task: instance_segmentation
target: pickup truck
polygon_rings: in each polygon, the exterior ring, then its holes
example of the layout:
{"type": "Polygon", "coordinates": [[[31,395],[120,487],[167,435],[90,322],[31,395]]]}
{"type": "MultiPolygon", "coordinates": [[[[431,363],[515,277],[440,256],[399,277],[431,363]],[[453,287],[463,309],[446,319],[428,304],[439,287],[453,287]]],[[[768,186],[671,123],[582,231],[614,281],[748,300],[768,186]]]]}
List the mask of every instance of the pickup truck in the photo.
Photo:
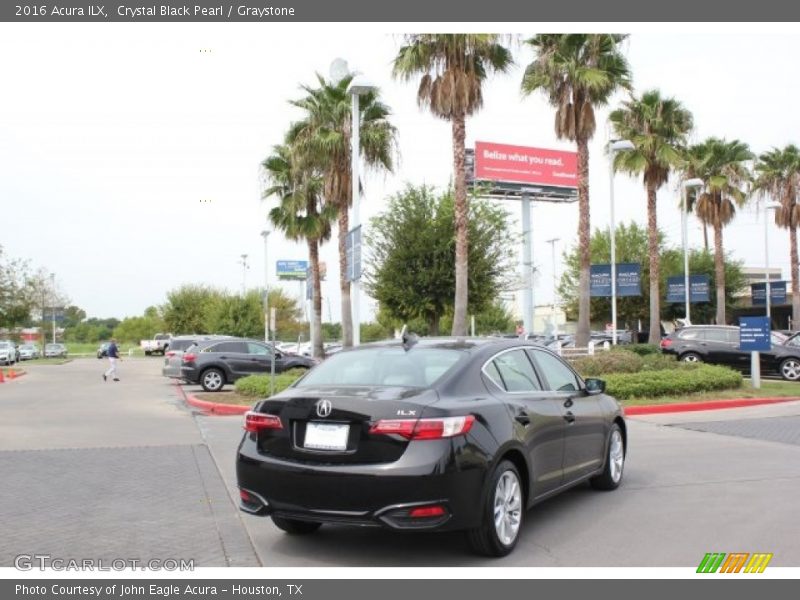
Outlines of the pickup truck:
{"type": "Polygon", "coordinates": [[[152,340],[140,340],[140,346],[147,357],[153,354],[157,354],[164,355],[169,347],[170,341],[173,336],[170,334],[157,333],[152,340]]]}

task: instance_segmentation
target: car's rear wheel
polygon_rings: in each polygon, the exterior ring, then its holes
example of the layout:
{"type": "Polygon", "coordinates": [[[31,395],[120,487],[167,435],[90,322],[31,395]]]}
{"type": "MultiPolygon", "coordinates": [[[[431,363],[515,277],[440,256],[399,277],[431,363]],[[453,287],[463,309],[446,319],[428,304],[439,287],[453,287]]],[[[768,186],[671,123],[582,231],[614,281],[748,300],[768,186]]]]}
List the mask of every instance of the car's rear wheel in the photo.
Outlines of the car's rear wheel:
{"type": "Polygon", "coordinates": [[[800,380],[800,360],[796,358],[787,358],[780,363],[780,374],[785,380],[792,381],[796,381],[800,380]]]}
{"type": "Polygon", "coordinates": [[[483,521],[480,526],[468,531],[468,540],[472,549],[479,554],[495,557],[505,556],[513,550],[518,540],[524,513],[524,497],[519,474],[513,462],[504,460],[497,466],[490,479],[487,492],[483,504],[483,521]]]}
{"type": "Polygon", "coordinates": [[[692,352],[688,352],[680,356],[680,360],[684,362],[693,363],[698,363],[703,362],[702,358],[699,354],[692,352]]]}
{"type": "Polygon", "coordinates": [[[317,522],[304,521],[279,517],[274,515],[271,517],[273,522],[278,528],[287,533],[293,535],[304,535],[312,533],[320,529],[321,523],[317,522]]]}
{"type": "Polygon", "coordinates": [[[601,474],[591,479],[590,482],[594,488],[602,490],[613,490],[619,487],[622,480],[625,456],[625,452],[624,443],[620,427],[617,423],[613,424],[610,432],[604,470],[601,474]]]}
{"type": "Polygon", "coordinates": [[[201,385],[204,390],[208,392],[217,392],[221,390],[225,383],[225,378],[224,374],[221,370],[214,368],[209,368],[202,373],[200,380],[201,385]]]}

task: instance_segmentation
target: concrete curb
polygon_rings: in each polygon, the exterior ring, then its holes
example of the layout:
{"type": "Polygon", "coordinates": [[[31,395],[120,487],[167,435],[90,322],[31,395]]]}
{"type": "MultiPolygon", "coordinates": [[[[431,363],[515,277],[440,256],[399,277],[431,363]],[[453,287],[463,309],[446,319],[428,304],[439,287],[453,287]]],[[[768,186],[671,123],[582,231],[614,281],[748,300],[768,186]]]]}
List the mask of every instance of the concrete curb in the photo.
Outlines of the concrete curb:
{"type": "Polygon", "coordinates": [[[208,414],[213,415],[227,416],[234,415],[241,415],[250,410],[250,406],[235,405],[229,404],[206,401],[198,399],[194,395],[186,393],[181,385],[176,383],[175,386],[185,402],[191,406],[202,410],[208,414]]]}
{"type": "Polygon", "coordinates": [[[703,401],[704,402],[634,406],[625,407],[625,416],[631,416],[657,414],[725,409],[754,406],[787,402],[796,401],[800,400],[800,397],[774,397],[772,398],[734,399],[703,401]]]}

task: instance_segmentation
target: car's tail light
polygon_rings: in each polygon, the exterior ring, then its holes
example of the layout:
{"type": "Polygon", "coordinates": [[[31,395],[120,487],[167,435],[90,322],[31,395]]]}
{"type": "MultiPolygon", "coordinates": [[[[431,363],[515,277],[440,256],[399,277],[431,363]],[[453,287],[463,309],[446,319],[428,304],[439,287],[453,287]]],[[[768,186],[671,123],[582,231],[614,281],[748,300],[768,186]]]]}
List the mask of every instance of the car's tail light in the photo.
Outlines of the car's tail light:
{"type": "Polygon", "coordinates": [[[474,424],[475,419],[473,415],[456,417],[438,418],[416,419],[380,420],[370,427],[369,434],[398,435],[410,440],[428,440],[448,438],[466,434],[474,424]]]}
{"type": "Polygon", "coordinates": [[[672,345],[673,341],[672,339],[668,338],[664,338],[660,341],[660,345],[661,349],[668,348],[672,345]]]}
{"type": "Polygon", "coordinates": [[[430,506],[425,506],[414,508],[409,511],[409,517],[414,518],[434,518],[443,516],[447,514],[445,508],[440,505],[432,505],[430,506]]]}
{"type": "Polygon", "coordinates": [[[175,355],[175,352],[173,351],[167,351],[165,355],[167,358],[171,357],[175,355]]]}
{"type": "Polygon", "coordinates": [[[187,353],[182,356],[182,362],[185,363],[193,362],[197,359],[197,355],[193,353],[187,353]]]}
{"type": "Polygon", "coordinates": [[[252,411],[248,411],[245,415],[245,420],[244,427],[245,431],[258,433],[263,430],[271,430],[282,429],[282,424],[279,417],[276,415],[265,414],[252,411]]]}

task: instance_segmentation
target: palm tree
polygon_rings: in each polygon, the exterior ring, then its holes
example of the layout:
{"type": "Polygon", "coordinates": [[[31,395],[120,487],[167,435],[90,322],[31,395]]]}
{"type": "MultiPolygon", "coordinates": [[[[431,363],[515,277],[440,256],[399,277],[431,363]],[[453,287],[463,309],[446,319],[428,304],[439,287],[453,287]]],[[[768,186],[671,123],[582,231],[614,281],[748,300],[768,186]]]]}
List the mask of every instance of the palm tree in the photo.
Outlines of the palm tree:
{"type": "Polygon", "coordinates": [[[468,288],[468,205],[465,175],[465,119],[483,106],[482,86],[490,71],[505,72],[513,63],[510,52],[501,42],[501,36],[494,34],[411,34],[406,37],[406,44],[399,51],[394,61],[393,75],[407,81],[417,75],[421,75],[417,98],[419,105],[428,109],[436,116],[451,122],[453,151],[455,207],[455,286],[452,336],[463,336],[467,334],[468,288]]]}
{"type": "Polygon", "coordinates": [[[766,200],[768,196],[780,202],[780,208],[776,210],[775,221],[778,226],[788,229],[790,236],[790,252],[792,303],[792,324],[800,323],[800,280],[798,276],[798,251],[797,228],[800,224],[800,204],[797,197],[800,192],[800,148],[791,144],[782,149],[775,148],[760,155],[755,166],[756,175],[754,189],[766,200]]]}
{"type": "Polygon", "coordinates": [[[278,205],[270,210],[269,219],[277,229],[281,230],[287,238],[296,241],[306,240],[311,268],[313,292],[312,296],[313,308],[312,329],[314,342],[313,355],[318,358],[324,357],[322,334],[322,305],[319,260],[319,245],[330,238],[331,230],[330,225],[335,216],[335,208],[320,203],[322,183],[321,177],[301,163],[289,144],[273,146],[273,153],[262,162],[262,169],[270,185],[263,191],[263,197],[277,196],[278,205]]]}
{"type": "Polygon", "coordinates": [[[658,344],[660,340],[660,319],[659,262],[657,216],[657,190],[667,182],[672,170],[682,164],[682,152],[693,125],[692,115],[681,103],[673,98],[663,98],[658,90],[650,90],[643,93],[641,98],[633,98],[623,103],[623,107],[612,112],[609,117],[614,133],[618,138],[630,140],[635,147],[631,150],[621,150],[614,158],[614,169],[633,175],[641,174],[647,196],[650,290],[649,306],[650,322],[649,343],[658,344]]]}
{"type": "MultiPolygon", "coordinates": [[[[323,193],[326,203],[338,210],[338,238],[343,344],[347,348],[353,344],[353,330],[350,288],[346,275],[346,239],[349,228],[348,209],[351,204],[351,144],[352,122],[351,101],[348,87],[354,75],[350,74],[337,82],[329,82],[317,74],[318,87],[302,86],[307,95],[290,103],[306,112],[305,117],[293,125],[290,135],[294,149],[303,155],[304,159],[321,172],[323,179],[323,193]]],[[[397,131],[389,121],[390,109],[379,100],[379,92],[375,90],[361,96],[359,102],[360,124],[360,150],[367,167],[389,172],[393,170],[397,146],[397,131]]]]}
{"type": "Polygon", "coordinates": [[[536,52],[536,58],[526,69],[522,82],[522,90],[525,95],[541,90],[555,109],[555,131],[558,139],[567,139],[576,143],[578,152],[578,174],[579,222],[578,227],[580,266],[578,321],[576,344],[582,347],[588,345],[590,330],[590,291],[589,287],[590,257],[589,155],[588,144],[596,131],[595,107],[606,104],[616,90],[631,88],[630,66],[619,48],[626,36],[619,34],[540,34],[526,41],[536,52]]]}
{"type": "Polygon", "coordinates": [[[712,227],[714,232],[715,258],[716,314],[716,324],[726,324],[725,287],[724,254],[723,245],[723,228],[734,219],[737,206],[742,206],[747,199],[748,187],[751,177],[747,164],[754,157],[747,144],[737,140],[728,141],[712,137],[699,144],[690,147],[687,152],[686,177],[691,178],[701,178],[706,185],[694,204],[694,209],[701,222],[712,227]]]}

